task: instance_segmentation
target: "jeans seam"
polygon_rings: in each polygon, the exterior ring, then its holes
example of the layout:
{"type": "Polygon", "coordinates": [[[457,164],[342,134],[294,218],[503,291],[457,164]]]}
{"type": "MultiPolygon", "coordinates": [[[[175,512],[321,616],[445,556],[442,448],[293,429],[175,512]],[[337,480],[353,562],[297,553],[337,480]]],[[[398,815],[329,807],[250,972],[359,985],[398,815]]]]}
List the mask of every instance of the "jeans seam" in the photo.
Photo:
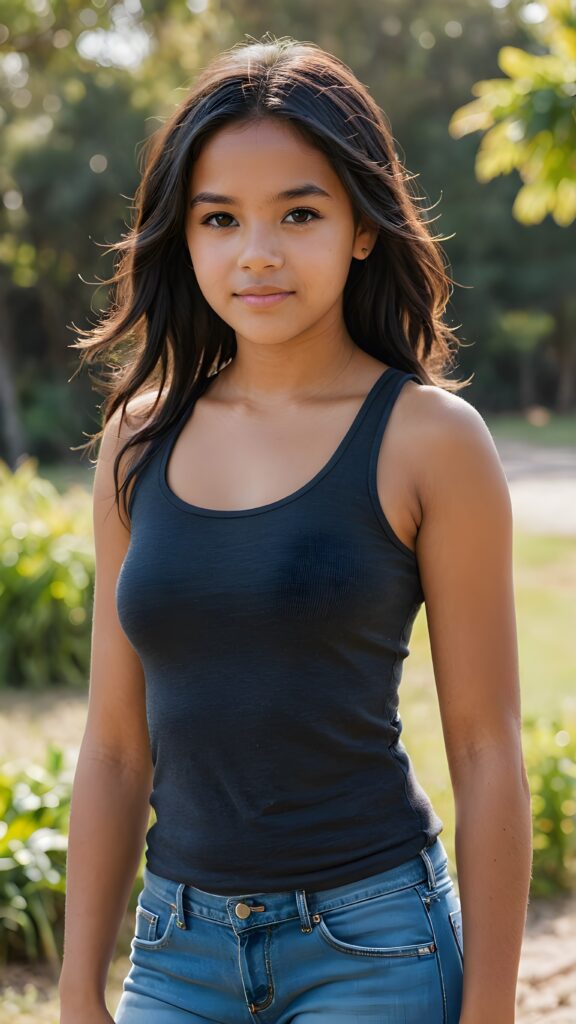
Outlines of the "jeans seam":
{"type": "MultiPolygon", "coordinates": [[[[132,940],[136,948],[143,950],[155,951],[164,948],[168,945],[173,933],[175,922],[178,915],[172,911],[170,917],[163,935],[158,938],[144,940],[134,934],[132,940]]],[[[156,922],[155,928],[158,927],[156,922]]]]}
{"type": "Polygon", "coordinates": [[[449,918],[452,931],[460,960],[460,963],[463,968],[464,964],[464,958],[463,949],[460,944],[462,941],[458,934],[454,919],[457,915],[461,915],[461,908],[458,908],[449,912],[449,918]]]}
{"type": "Polygon", "coordinates": [[[442,997],[443,1011],[443,1020],[442,1024],[447,1024],[447,1003],[444,973],[442,969],[442,965],[440,951],[438,944],[434,925],[427,901],[419,887],[418,892],[419,898],[421,899],[426,914],[434,937],[435,955],[442,997]]]}
{"type": "Polygon", "coordinates": [[[147,929],[146,941],[153,941],[156,933],[158,919],[158,915],[155,914],[139,904],[138,903],[135,913],[135,934],[138,929],[138,920],[139,918],[146,923],[147,929]]]}
{"type": "Polygon", "coordinates": [[[259,1012],[269,1007],[273,1001],[275,996],[275,991],[272,973],[271,958],[270,950],[272,938],[272,927],[268,925],[264,948],[264,952],[265,966],[268,984],[268,992],[266,1000],[262,1003],[256,1004],[251,1002],[250,1007],[251,1012],[259,1012]]]}

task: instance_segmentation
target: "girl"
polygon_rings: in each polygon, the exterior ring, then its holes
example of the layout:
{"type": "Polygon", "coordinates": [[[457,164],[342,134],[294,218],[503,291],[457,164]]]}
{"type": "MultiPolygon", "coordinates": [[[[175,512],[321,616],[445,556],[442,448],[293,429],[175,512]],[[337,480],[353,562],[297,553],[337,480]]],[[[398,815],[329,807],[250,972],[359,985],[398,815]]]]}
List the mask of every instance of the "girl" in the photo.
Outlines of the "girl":
{"type": "Polygon", "coordinates": [[[65,953],[60,982],[62,1024],[104,1024],[106,976],[146,839],[146,864],[117,1024],[353,1024],[511,1024],[530,876],[530,803],[521,745],[519,688],[511,560],[512,523],[508,489],[491,435],[481,417],[443,374],[454,358],[443,314],[450,290],[437,239],[431,238],[399,162],[384,115],[347,66],[319,47],[285,38],[233,46],[203,70],[186,100],[153,138],[136,198],[136,223],[118,249],[117,300],[107,319],[78,344],[90,360],[122,342],[111,377],[94,487],[94,516],[97,565],[88,717],[75,777],[68,858],[65,953]],[[457,896],[440,835],[443,825],[415,775],[402,739],[398,692],[413,622],[424,602],[456,812],[457,896]]]}

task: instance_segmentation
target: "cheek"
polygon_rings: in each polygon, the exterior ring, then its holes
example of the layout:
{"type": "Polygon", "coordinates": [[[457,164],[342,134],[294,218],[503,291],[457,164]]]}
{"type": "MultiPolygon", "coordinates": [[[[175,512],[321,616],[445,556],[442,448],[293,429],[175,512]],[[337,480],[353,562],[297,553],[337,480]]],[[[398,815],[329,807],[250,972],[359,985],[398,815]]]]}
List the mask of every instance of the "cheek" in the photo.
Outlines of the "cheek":
{"type": "Polygon", "coordinates": [[[189,235],[187,239],[190,259],[200,288],[205,295],[221,290],[224,253],[221,246],[217,247],[210,244],[208,240],[189,235]]]}
{"type": "Polygon", "coordinates": [[[317,298],[322,306],[330,306],[344,290],[350,269],[351,257],[346,247],[346,243],[337,244],[332,239],[314,252],[312,260],[309,253],[307,257],[308,262],[306,266],[302,265],[301,274],[313,287],[313,293],[317,298]]]}
{"type": "Polygon", "coordinates": [[[339,225],[330,225],[322,228],[318,227],[306,237],[299,238],[297,242],[298,256],[301,266],[306,266],[306,273],[311,272],[316,280],[325,279],[332,284],[337,278],[340,284],[346,280],[352,256],[352,243],[349,232],[339,225]]]}

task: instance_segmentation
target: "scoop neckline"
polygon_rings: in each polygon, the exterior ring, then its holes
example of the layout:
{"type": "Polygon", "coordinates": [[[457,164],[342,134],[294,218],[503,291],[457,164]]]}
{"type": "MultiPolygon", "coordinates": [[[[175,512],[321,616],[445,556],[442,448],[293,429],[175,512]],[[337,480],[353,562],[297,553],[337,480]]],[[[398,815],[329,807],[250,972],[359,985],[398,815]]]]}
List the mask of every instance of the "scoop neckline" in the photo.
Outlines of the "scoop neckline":
{"type": "Polygon", "coordinates": [[[167,469],[171,454],[188,417],[192,413],[196,399],[190,409],[185,409],[188,414],[178,418],[177,423],[168,437],[159,465],[159,482],[162,493],[169,502],[181,510],[190,514],[218,518],[238,518],[262,514],[282,507],[297,499],[316,485],[332,468],[342,455],[359,427],[367,412],[370,405],[383,383],[399,371],[390,365],[374,382],[365,396],[352,422],[330,458],[311,479],[289,494],[272,502],[246,509],[215,509],[190,503],[179,497],[171,488],[167,480],[167,469]]]}

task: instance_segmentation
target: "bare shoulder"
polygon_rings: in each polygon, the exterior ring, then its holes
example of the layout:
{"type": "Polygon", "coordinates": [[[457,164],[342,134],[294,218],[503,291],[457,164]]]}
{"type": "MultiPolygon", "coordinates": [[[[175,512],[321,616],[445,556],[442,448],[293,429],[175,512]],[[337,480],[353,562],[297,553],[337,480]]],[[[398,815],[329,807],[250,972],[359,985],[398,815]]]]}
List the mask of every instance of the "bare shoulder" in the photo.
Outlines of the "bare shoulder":
{"type": "Polygon", "coordinates": [[[433,506],[441,510],[443,501],[454,501],[458,488],[472,494],[468,474],[475,476],[477,484],[482,484],[477,469],[484,464],[487,474],[500,479],[498,485],[502,490],[503,472],[492,437],[480,413],[464,398],[435,386],[428,386],[407,379],[396,399],[387,427],[382,437],[377,465],[377,486],[380,502],[391,526],[400,540],[416,554],[424,516],[430,517],[433,506]]]}
{"type": "Polygon", "coordinates": [[[464,429],[468,439],[475,437],[479,443],[493,443],[492,436],[482,416],[474,406],[462,396],[435,386],[420,384],[410,380],[404,385],[405,398],[406,426],[412,425],[413,430],[430,436],[428,431],[432,431],[431,439],[435,445],[441,442],[448,443],[464,429]]]}
{"type": "Polygon", "coordinates": [[[480,487],[482,478],[488,483],[491,477],[493,486],[506,484],[502,464],[492,435],[482,415],[472,404],[459,395],[435,386],[421,385],[411,381],[404,387],[407,392],[403,406],[402,428],[410,454],[413,482],[423,513],[429,505],[450,497],[459,486],[468,488],[475,479],[480,487]]]}
{"type": "MultiPolygon", "coordinates": [[[[151,421],[154,415],[154,404],[156,397],[156,392],[149,391],[132,397],[128,402],[125,410],[120,405],[108,419],[103,427],[95,476],[94,491],[94,499],[103,498],[109,500],[114,493],[113,480],[113,468],[117,455],[123,450],[125,445],[151,421]]],[[[130,468],[144,451],[146,443],[131,445],[119,462],[119,486],[123,482],[130,468]]],[[[133,481],[128,484],[127,498],[129,496],[133,481]]]]}
{"type": "Polygon", "coordinates": [[[457,781],[461,768],[488,751],[510,751],[510,770],[515,772],[519,763],[520,692],[513,579],[513,521],[510,494],[502,463],[489,428],[476,408],[460,396],[436,387],[416,384],[404,395],[403,417],[411,463],[410,471],[419,494],[421,520],[416,539],[416,552],[426,607],[426,616],[448,760],[453,781],[457,781]]]}
{"type": "Polygon", "coordinates": [[[134,396],[127,402],[125,410],[121,404],[108,419],[104,427],[102,437],[102,446],[105,446],[107,456],[115,452],[128,440],[147,425],[153,417],[154,404],[158,395],[153,391],[147,391],[134,396]]]}

